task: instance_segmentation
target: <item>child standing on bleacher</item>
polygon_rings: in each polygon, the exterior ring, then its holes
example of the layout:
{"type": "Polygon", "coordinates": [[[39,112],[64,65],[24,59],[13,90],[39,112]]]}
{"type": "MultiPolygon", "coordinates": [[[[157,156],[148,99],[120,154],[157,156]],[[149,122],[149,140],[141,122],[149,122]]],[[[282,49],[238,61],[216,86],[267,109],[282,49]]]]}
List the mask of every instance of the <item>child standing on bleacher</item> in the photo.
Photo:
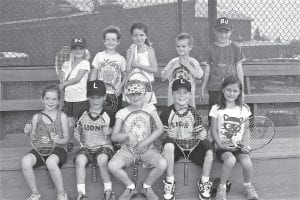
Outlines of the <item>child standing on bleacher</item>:
{"type": "Polygon", "coordinates": [[[241,163],[243,169],[244,183],[244,193],[247,199],[252,200],[259,199],[252,183],[253,165],[249,153],[249,148],[246,144],[241,150],[238,148],[238,142],[242,140],[243,137],[245,124],[243,123],[251,114],[249,107],[242,101],[242,84],[237,76],[231,75],[224,80],[221,87],[221,95],[220,102],[212,106],[209,115],[211,118],[211,132],[214,140],[217,146],[216,149],[216,157],[223,162],[220,180],[220,184],[217,193],[216,200],[226,200],[226,183],[237,160],[241,163]]]}
{"type": "Polygon", "coordinates": [[[169,79],[168,96],[168,106],[173,105],[174,101],[171,88],[174,81],[181,78],[188,80],[191,84],[191,98],[188,104],[195,108],[196,108],[195,97],[196,83],[196,79],[202,79],[203,71],[198,61],[194,58],[189,55],[193,47],[193,38],[190,34],[184,33],[180,33],[176,38],[176,48],[178,56],[169,61],[165,68],[161,72],[161,76],[162,80],[169,79]]]}
{"type": "MultiPolygon", "coordinates": [[[[66,144],[68,143],[69,139],[68,119],[65,113],[61,112],[59,108],[60,92],[59,88],[53,85],[50,85],[45,88],[42,94],[42,101],[44,108],[41,112],[34,115],[32,119],[32,124],[27,124],[24,129],[25,134],[31,134],[32,131],[48,131],[52,122],[54,122],[56,132],[54,136],[51,133],[51,137],[57,145],[52,153],[52,154],[44,158],[54,184],[57,190],[57,200],[68,200],[67,194],[64,189],[62,176],[61,169],[62,165],[67,161],[67,157],[66,144]]],[[[28,185],[32,193],[30,197],[26,200],[41,200],[41,195],[37,187],[36,178],[33,169],[38,167],[44,165],[44,162],[38,153],[33,149],[27,154],[22,158],[22,168],[23,174],[28,185]]]]}
{"type": "Polygon", "coordinates": [[[77,141],[84,145],[79,150],[75,159],[76,167],[77,189],[78,192],[76,196],[76,200],[85,200],[87,199],[85,187],[86,171],[85,167],[89,163],[95,162],[99,167],[100,173],[103,181],[104,187],[104,200],[115,200],[114,192],[113,194],[112,189],[112,184],[109,172],[107,166],[108,161],[112,158],[114,152],[110,137],[111,133],[111,122],[110,117],[107,112],[103,108],[103,104],[106,95],[106,91],[105,84],[101,80],[97,80],[88,82],[87,89],[87,95],[90,107],[89,107],[88,111],[83,112],[77,123],[74,133],[74,135],[77,141]]]}
{"type": "Polygon", "coordinates": [[[88,74],[90,70],[90,64],[89,62],[90,54],[87,48],[85,38],[75,37],[71,42],[71,51],[70,60],[64,63],[62,67],[62,71],[64,72],[65,76],[65,81],[60,84],[60,89],[65,91],[64,94],[64,103],[63,112],[67,113],[69,124],[70,138],[70,142],[68,145],[68,151],[71,151],[73,147],[72,141],[74,128],[75,124],[79,117],[80,113],[88,108],[87,96],[86,95],[87,91],[86,87],[87,87],[88,74]]]}
{"type": "Polygon", "coordinates": [[[231,41],[230,37],[232,33],[232,27],[229,19],[225,17],[222,17],[217,19],[214,32],[216,36],[216,41],[207,48],[205,60],[206,68],[205,68],[203,80],[201,88],[201,99],[203,102],[204,98],[205,90],[209,91],[208,92],[209,98],[209,110],[214,104],[218,103],[218,101],[220,94],[219,90],[225,78],[230,75],[236,75],[243,85],[243,78],[244,74],[243,72],[242,63],[244,60],[244,55],[241,47],[236,43],[231,41]]]}

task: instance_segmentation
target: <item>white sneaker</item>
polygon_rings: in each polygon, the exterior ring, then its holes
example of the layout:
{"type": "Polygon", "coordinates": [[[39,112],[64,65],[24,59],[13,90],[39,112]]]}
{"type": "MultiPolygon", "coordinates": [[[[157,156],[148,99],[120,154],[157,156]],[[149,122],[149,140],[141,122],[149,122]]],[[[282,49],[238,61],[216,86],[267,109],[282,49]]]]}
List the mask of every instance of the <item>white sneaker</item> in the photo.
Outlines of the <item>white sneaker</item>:
{"type": "Polygon", "coordinates": [[[39,193],[35,192],[33,192],[29,198],[26,200],[41,200],[41,195],[39,193]]]}
{"type": "Polygon", "coordinates": [[[202,200],[210,199],[211,197],[211,188],[213,184],[213,183],[209,181],[204,183],[201,182],[201,180],[199,180],[197,186],[198,184],[198,188],[200,193],[199,195],[199,199],[204,199],[202,200]]]}
{"type": "Polygon", "coordinates": [[[174,198],[175,194],[174,194],[175,192],[175,181],[173,184],[169,182],[167,182],[164,180],[163,179],[164,187],[164,192],[163,196],[164,200],[172,200],[176,198],[174,198]]]}
{"type": "Polygon", "coordinates": [[[66,192],[64,191],[60,191],[62,192],[59,192],[57,196],[57,200],[68,200],[68,197],[66,192]]]}

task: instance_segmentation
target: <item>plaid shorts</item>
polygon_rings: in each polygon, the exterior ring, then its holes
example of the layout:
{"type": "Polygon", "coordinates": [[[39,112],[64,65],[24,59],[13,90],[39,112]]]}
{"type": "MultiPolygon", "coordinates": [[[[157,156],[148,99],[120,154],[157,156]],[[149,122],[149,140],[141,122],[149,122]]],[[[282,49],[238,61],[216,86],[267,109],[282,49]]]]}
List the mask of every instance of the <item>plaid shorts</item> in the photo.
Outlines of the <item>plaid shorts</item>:
{"type": "Polygon", "coordinates": [[[82,154],[86,156],[88,160],[88,164],[94,163],[95,164],[97,163],[97,159],[98,155],[104,154],[108,156],[108,160],[109,160],[113,157],[114,153],[114,152],[111,148],[107,147],[101,147],[96,150],[92,150],[87,148],[81,148],[76,152],[76,156],[74,159],[74,163],[76,160],[76,158],[79,154],[82,154]]]}

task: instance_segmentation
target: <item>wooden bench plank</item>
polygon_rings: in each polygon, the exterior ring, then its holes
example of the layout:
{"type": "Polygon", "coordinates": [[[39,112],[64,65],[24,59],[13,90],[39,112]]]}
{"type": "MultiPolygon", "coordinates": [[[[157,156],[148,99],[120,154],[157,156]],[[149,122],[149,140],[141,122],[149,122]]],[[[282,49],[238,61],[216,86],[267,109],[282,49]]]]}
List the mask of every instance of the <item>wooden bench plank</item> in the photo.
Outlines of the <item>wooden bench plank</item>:
{"type": "Polygon", "coordinates": [[[43,106],[40,99],[22,99],[18,100],[4,100],[0,101],[0,111],[15,111],[32,110],[39,110],[43,109],[43,106]]]}
{"type": "Polygon", "coordinates": [[[271,93],[267,94],[246,94],[245,97],[245,102],[248,103],[280,103],[285,102],[289,103],[296,102],[300,102],[300,94],[295,93],[285,94],[280,94],[271,93]]]}
{"type": "Polygon", "coordinates": [[[296,75],[300,75],[300,63],[258,63],[260,64],[254,63],[247,63],[243,64],[244,75],[245,77],[252,76],[268,76],[296,75]]]}

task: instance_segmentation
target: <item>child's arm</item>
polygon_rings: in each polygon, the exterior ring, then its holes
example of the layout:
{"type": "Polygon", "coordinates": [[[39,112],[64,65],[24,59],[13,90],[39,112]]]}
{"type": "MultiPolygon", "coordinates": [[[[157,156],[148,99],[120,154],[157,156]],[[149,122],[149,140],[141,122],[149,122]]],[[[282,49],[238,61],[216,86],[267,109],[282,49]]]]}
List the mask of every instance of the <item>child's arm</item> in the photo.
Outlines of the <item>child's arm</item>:
{"type": "Polygon", "coordinates": [[[169,79],[172,75],[174,71],[176,65],[176,61],[177,60],[173,59],[172,60],[171,59],[161,72],[161,78],[163,81],[169,79]]]}
{"type": "Polygon", "coordinates": [[[193,59],[192,60],[187,58],[181,58],[179,62],[181,62],[179,63],[186,67],[195,78],[200,79],[202,78],[203,72],[202,68],[200,66],[199,62],[197,60],[193,59]]]}
{"type": "Polygon", "coordinates": [[[123,122],[121,119],[117,118],[116,118],[114,127],[112,133],[111,140],[114,142],[116,142],[120,143],[124,141],[128,138],[128,134],[126,133],[121,133],[121,130],[123,122]]]}
{"type": "Polygon", "coordinates": [[[155,54],[154,48],[150,47],[148,49],[150,66],[143,65],[138,62],[134,61],[132,62],[132,66],[148,72],[151,73],[156,73],[158,71],[158,67],[157,60],[155,54]]]}
{"type": "Polygon", "coordinates": [[[132,67],[133,55],[133,51],[134,53],[133,48],[134,48],[133,45],[133,43],[130,48],[127,50],[126,59],[126,70],[129,74],[133,69],[132,67]]]}
{"type": "Polygon", "coordinates": [[[243,87],[244,83],[244,74],[242,64],[242,62],[237,62],[239,63],[236,63],[237,76],[241,82],[243,87]]]}
{"type": "Polygon", "coordinates": [[[139,152],[141,152],[148,146],[160,137],[161,134],[162,136],[163,130],[163,125],[158,114],[156,110],[154,110],[151,114],[151,115],[155,121],[156,128],[149,137],[144,140],[137,145],[136,150],[139,152]]]}
{"type": "Polygon", "coordinates": [[[206,67],[204,73],[202,85],[201,84],[200,99],[201,101],[205,101],[204,100],[205,89],[209,78],[210,72],[210,65],[208,64],[206,64],[206,67]]]}
{"type": "Polygon", "coordinates": [[[123,67],[122,65],[121,68],[124,67],[124,68],[121,72],[121,83],[116,89],[116,96],[118,96],[123,93],[122,92],[124,86],[127,81],[127,80],[126,76],[127,78],[129,74],[127,70],[126,69],[126,62],[125,57],[122,63],[123,67]]]}
{"type": "Polygon", "coordinates": [[[92,67],[92,70],[91,71],[89,80],[92,81],[97,80],[98,70],[96,67],[92,67]]]}
{"type": "Polygon", "coordinates": [[[63,137],[56,140],[55,139],[55,143],[60,144],[67,144],[69,141],[69,129],[67,116],[66,114],[62,112],[61,115],[61,119],[62,131],[63,137]]]}
{"type": "Polygon", "coordinates": [[[80,82],[80,81],[85,74],[85,73],[89,71],[85,69],[80,69],[78,72],[76,77],[72,79],[66,81],[62,83],[61,82],[60,89],[62,89],[66,87],[66,86],[73,85],[79,82],[80,82]]]}

